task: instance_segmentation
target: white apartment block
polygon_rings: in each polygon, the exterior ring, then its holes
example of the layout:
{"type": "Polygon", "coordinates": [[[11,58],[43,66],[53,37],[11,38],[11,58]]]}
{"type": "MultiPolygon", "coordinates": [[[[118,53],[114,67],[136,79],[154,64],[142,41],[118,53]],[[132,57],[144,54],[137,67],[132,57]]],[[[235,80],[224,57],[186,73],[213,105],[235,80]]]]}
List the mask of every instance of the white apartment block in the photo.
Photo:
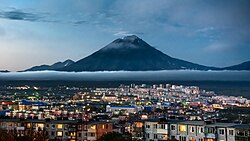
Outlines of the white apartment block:
{"type": "Polygon", "coordinates": [[[158,119],[150,119],[152,120],[148,120],[144,121],[144,140],[147,141],[165,141],[169,139],[176,139],[179,141],[249,141],[250,139],[250,125],[245,124],[223,123],[207,123],[203,121],[182,121],[158,119]]]}

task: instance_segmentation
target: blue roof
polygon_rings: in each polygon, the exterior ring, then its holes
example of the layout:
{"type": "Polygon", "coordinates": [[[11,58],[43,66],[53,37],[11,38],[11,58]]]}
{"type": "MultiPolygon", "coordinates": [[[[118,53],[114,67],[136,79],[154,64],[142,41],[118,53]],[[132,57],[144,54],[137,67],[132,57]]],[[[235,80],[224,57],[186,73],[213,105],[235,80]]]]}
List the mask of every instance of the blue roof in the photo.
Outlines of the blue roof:
{"type": "Polygon", "coordinates": [[[24,105],[32,105],[43,106],[47,106],[47,103],[44,102],[34,101],[21,100],[21,103],[24,105]]]}

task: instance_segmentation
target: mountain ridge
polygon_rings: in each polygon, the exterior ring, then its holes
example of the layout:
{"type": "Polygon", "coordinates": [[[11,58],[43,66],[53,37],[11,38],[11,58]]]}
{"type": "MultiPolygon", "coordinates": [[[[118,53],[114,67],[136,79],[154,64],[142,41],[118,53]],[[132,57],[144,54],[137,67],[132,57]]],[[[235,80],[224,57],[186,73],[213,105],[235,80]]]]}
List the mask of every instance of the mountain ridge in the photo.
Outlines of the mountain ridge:
{"type": "Polygon", "coordinates": [[[69,59],[66,60],[62,62],[57,62],[51,65],[45,65],[35,66],[25,70],[23,71],[37,71],[50,70],[54,70],[62,68],[70,65],[74,63],[75,62],[69,59]]]}
{"type": "Polygon", "coordinates": [[[172,57],[168,55],[153,47],[143,40],[135,35],[125,36],[124,38],[120,38],[116,39],[107,45],[95,52],[86,57],[83,58],[75,62],[71,60],[69,64],[65,66],[65,63],[67,60],[63,62],[58,62],[52,65],[47,65],[35,66],[29,69],[24,71],[35,71],[48,70],[76,72],[87,71],[145,71],[168,70],[201,70],[205,71],[210,70],[250,70],[250,61],[244,62],[240,64],[227,67],[214,67],[202,65],[198,64],[172,57]]]}

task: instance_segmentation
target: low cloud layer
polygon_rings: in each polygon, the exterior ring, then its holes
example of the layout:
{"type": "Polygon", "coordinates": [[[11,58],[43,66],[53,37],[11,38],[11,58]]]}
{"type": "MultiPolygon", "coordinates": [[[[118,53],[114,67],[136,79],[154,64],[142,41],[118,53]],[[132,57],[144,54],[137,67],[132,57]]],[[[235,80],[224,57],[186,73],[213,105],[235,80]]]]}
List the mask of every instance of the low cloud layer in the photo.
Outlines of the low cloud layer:
{"type": "Polygon", "coordinates": [[[186,80],[190,81],[195,80],[211,80],[216,81],[214,80],[223,81],[250,81],[250,71],[194,71],[182,70],[180,71],[149,71],[143,72],[137,71],[139,72],[120,71],[94,72],[56,72],[54,71],[20,72],[0,73],[0,80],[66,80],[83,81],[81,80],[88,81],[119,81],[117,80],[125,81],[129,80],[142,81],[154,81],[177,80],[186,80]]]}

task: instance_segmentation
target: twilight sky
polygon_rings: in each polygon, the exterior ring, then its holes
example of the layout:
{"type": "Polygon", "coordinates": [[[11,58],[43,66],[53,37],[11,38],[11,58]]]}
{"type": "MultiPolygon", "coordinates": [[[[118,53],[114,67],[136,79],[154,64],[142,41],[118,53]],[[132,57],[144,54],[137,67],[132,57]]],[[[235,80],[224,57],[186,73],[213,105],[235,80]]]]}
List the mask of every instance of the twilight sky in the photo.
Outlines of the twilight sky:
{"type": "Polygon", "coordinates": [[[128,35],[135,34],[153,46],[165,53],[171,56],[204,65],[222,67],[236,64],[250,60],[250,0],[190,0],[186,1],[178,0],[72,0],[1,0],[0,5],[0,70],[7,69],[13,71],[26,69],[34,65],[49,64],[68,59],[78,60],[86,56],[103,47],[115,39],[128,35]]]}

